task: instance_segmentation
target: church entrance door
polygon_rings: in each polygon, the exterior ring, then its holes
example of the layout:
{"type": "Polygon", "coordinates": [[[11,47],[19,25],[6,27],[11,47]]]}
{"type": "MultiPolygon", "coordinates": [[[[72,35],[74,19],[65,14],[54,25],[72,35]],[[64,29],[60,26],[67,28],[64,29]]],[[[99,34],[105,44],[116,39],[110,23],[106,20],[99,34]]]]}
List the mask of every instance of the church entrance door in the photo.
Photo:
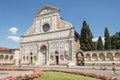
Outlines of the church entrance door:
{"type": "Polygon", "coordinates": [[[59,56],[55,56],[56,61],[56,65],[60,64],[59,63],[59,56]]]}
{"type": "Polygon", "coordinates": [[[30,64],[33,64],[33,57],[30,57],[30,64]]]}
{"type": "Polygon", "coordinates": [[[58,51],[55,51],[55,64],[58,65],[59,65],[59,55],[58,51]]]}
{"type": "Polygon", "coordinates": [[[45,65],[46,63],[46,53],[42,53],[42,64],[45,65]]]}
{"type": "Polygon", "coordinates": [[[30,56],[30,64],[33,64],[33,56],[32,58],[33,54],[31,51],[30,56]]]}
{"type": "Polygon", "coordinates": [[[47,63],[47,47],[44,45],[43,45],[40,50],[41,50],[42,55],[41,53],[42,57],[42,65],[46,65],[47,63]]]}

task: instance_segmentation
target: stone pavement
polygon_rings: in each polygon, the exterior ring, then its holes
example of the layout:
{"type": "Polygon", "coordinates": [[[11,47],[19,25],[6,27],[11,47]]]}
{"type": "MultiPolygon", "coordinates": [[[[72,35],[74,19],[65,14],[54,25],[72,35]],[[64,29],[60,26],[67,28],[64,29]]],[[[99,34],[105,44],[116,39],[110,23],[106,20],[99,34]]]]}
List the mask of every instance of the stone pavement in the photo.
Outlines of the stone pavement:
{"type": "MultiPolygon", "coordinates": [[[[54,69],[61,70],[59,69],[66,70],[66,69],[69,70],[77,71],[84,72],[89,72],[96,73],[100,74],[107,75],[119,78],[120,80],[120,67],[117,67],[117,70],[118,76],[114,76],[114,74],[112,70],[112,67],[108,66],[105,67],[105,70],[101,69],[101,67],[97,66],[93,69],[93,67],[91,66],[69,66],[69,68],[67,68],[67,66],[54,65],[50,65],[40,66],[42,65],[38,66],[34,66],[32,65],[26,66],[22,65],[22,68],[33,68],[46,69],[54,69]]],[[[13,72],[9,74],[4,74],[6,75],[10,75],[13,74],[11,75],[16,74],[14,75],[24,73],[26,72],[23,72],[19,71],[17,72],[13,72]]],[[[18,66],[1,66],[4,67],[8,67],[6,68],[10,67],[8,68],[14,68],[18,66]]],[[[25,71],[27,72],[25,73],[31,73],[29,72],[25,71]]]]}
{"type": "Polygon", "coordinates": [[[19,75],[28,74],[32,73],[32,71],[0,71],[0,78],[5,78],[9,76],[15,76],[19,75]]]}

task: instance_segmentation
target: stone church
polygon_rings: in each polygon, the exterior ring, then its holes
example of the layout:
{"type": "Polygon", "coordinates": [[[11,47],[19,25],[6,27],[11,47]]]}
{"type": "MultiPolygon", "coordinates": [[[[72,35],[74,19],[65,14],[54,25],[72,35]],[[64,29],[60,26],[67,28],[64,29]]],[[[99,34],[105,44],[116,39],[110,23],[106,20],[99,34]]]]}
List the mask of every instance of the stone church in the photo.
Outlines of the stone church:
{"type": "Polygon", "coordinates": [[[57,8],[50,6],[44,6],[42,9],[37,12],[34,16],[34,21],[32,26],[27,30],[23,36],[21,36],[20,51],[20,55],[22,62],[22,64],[42,65],[67,65],[65,64],[74,65],[83,63],[83,57],[82,52],[78,49],[80,49],[79,36],[79,35],[75,30],[72,24],[62,19],[60,15],[59,14],[60,10],[57,8]]]}
{"type": "Polygon", "coordinates": [[[80,39],[79,35],[75,30],[72,24],[64,20],[63,19],[59,14],[60,10],[57,8],[50,6],[44,6],[43,8],[34,15],[34,20],[33,24],[25,33],[21,38],[19,59],[21,60],[23,65],[29,64],[34,65],[73,65],[92,65],[93,63],[97,65],[112,65],[110,64],[115,63],[118,65],[120,65],[120,50],[116,50],[90,51],[84,51],[80,50],[80,43],[79,39],[80,39]]]}

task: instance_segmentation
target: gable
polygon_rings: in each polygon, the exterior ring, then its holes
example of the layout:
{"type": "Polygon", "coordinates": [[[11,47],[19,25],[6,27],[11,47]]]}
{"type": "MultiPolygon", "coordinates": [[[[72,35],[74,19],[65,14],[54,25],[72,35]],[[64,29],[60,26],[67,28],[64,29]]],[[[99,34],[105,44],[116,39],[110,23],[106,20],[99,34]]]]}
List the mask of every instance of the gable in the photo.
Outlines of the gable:
{"type": "Polygon", "coordinates": [[[59,12],[60,10],[57,8],[50,6],[44,6],[41,10],[36,13],[35,16],[36,17],[43,15],[44,15],[55,12],[59,12]]]}

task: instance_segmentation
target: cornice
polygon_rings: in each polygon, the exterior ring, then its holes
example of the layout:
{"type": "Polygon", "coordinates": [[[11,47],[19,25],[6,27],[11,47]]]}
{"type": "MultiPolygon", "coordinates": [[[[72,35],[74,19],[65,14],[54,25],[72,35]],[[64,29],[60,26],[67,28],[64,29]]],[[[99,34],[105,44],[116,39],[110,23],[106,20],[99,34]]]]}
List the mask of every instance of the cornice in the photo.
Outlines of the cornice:
{"type": "Polygon", "coordinates": [[[31,43],[38,42],[45,42],[57,40],[62,40],[67,39],[74,38],[74,36],[70,37],[65,37],[53,39],[42,40],[40,41],[36,41],[24,42],[19,43],[21,44],[31,43]]]}
{"type": "Polygon", "coordinates": [[[22,37],[26,37],[33,36],[46,34],[58,32],[70,30],[75,28],[72,28],[74,27],[66,29],[53,31],[43,33],[35,34],[24,36],[20,36],[22,37]]]}

